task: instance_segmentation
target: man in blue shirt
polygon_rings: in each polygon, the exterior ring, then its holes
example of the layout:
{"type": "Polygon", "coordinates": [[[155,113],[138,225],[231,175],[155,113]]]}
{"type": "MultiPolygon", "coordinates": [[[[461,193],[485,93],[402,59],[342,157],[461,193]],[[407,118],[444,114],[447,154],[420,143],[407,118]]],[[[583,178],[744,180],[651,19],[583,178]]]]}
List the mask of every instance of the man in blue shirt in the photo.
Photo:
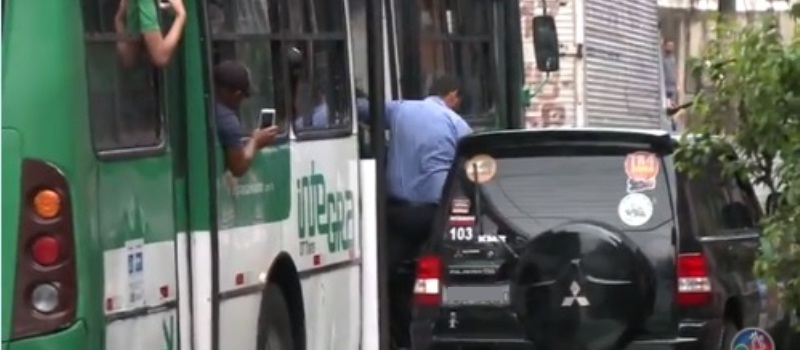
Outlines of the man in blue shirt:
{"type": "Polygon", "coordinates": [[[244,100],[251,95],[252,89],[249,71],[244,65],[232,60],[227,60],[220,63],[215,67],[213,75],[215,86],[215,121],[218,139],[224,150],[225,164],[234,176],[240,177],[248,170],[257,151],[273,143],[279,128],[275,125],[268,128],[254,130],[249,139],[245,140],[246,135],[244,134],[240,120],[236,112],[244,100]]]}
{"type": "Polygon", "coordinates": [[[468,124],[455,111],[461,103],[458,83],[454,78],[442,77],[434,82],[430,96],[422,101],[406,101],[393,104],[387,111],[387,120],[391,133],[388,147],[387,168],[387,179],[389,195],[395,199],[413,204],[439,204],[445,180],[455,157],[456,146],[459,139],[472,132],[468,124]]]}
{"type": "MultiPolygon", "coordinates": [[[[454,161],[458,139],[472,132],[468,124],[455,111],[461,103],[459,83],[455,78],[446,76],[434,81],[429,96],[421,101],[391,101],[386,104],[386,123],[390,133],[387,158],[387,177],[389,204],[387,209],[390,249],[390,269],[396,270],[402,261],[416,256],[420,248],[428,238],[433,219],[440,200],[447,175],[454,161]]],[[[410,321],[410,306],[413,280],[408,281],[395,273],[390,280],[390,311],[392,322],[392,336],[398,346],[409,346],[408,326],[410,321]]],[[[368,102],[363,99],[357,99],[358,118],[363,121],[368,118],[368,102]]]]}
{"type": "MultiPolygon", "coordinates": [[[[447,174],[454,160],[457,142],[462,137],[473,132],[465,120],[455,112],[461,102],[458,80],[452,77],[446,76],[437,79],[432,85],[430,95],[423,100],[411,100],[391,101],[386,104],[386,123],[391,135],[388,145],[387,166],[387,177],[389,196],[395,201],[415,205],[435,205],[439,203],[447,174]]],[[[357,99],[358,118],[364,121],[368,118],[368,103],[363,99],[357,99]]]]}

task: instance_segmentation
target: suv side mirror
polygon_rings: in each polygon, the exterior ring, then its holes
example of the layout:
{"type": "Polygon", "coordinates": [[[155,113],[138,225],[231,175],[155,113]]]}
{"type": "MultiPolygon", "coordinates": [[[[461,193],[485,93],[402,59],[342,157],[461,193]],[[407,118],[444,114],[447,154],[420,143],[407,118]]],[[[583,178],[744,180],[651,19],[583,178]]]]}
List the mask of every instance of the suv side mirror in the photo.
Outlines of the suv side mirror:
{"type": "Polygon", "coordinates": [[[782,196],[780,192],[771,192],[767,197],[765,203],[766,208],[765,209],[767,214],[770,215],[774,214],[776,212],[782,201],[782,196]]]}
{"type": "Polygon", "coordinates": [[[535,52],[535,56],[537,68],[540,72],[555,72],[559,70],[559,46],[556,25],[554,17],[549,15],[533,16],[533,43],[535,52]]]}

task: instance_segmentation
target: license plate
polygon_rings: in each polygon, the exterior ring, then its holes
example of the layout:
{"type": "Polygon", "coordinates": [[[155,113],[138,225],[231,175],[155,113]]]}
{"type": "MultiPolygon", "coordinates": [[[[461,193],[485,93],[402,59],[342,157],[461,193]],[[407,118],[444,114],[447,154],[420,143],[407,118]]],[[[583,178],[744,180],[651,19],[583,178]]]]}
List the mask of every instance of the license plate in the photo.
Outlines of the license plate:
{"type": "Polygon", "coordinates": [[[493,285],[491,286],[453,286],[445,287],[443,291],[443,304],[450,306],[503,306],[509,304],[509,285],[493,285]]]}

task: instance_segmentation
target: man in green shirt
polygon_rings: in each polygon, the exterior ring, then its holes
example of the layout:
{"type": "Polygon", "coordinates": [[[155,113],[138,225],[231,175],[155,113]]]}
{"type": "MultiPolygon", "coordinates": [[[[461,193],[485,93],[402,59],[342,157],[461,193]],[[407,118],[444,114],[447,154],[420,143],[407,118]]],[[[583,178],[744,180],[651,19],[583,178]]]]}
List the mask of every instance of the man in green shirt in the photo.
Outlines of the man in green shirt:
{"type": "Polygon", "coordinates": [[[159,68],[167,66],[181,39],[186,20],[186,11],[182,0],[169,0],[163,5],[157,4],[157,0],[120,0],[120,4],[115,17],[115,27],[117,34],[127,38],[122,40],[117,43],[117,48],[124,64],[129,67],[137,59],[141,45],[144,44],[152,64],[159,68]],[[174,19],[168,32],[164,35],[161,30],[158,18],[158,7],[171,10],[174,14],[174,19]]]}

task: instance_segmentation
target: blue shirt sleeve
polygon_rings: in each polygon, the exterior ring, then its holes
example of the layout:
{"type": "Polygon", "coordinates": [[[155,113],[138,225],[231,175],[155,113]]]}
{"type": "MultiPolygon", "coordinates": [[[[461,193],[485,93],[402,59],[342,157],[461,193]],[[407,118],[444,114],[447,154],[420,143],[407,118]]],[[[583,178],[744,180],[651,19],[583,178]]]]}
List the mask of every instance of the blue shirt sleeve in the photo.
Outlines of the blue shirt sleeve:
{"type": "Polygon", "coordinates": [[[473,131],[469,125],[464,119],[459,116],[456,116],[455,122],[455,126],[457,139],[459,139],[472,133],[473,133],[473,131]]]}
{"type": "Polygon", "coordinates": [[[217,134],[223,149],[230,149],[241,148],[244,144],[243,139],[244,135],[241,129],[241,124],[238,118],[234,114],[226,113],[217,114],[216,119],[217,134]]]}

